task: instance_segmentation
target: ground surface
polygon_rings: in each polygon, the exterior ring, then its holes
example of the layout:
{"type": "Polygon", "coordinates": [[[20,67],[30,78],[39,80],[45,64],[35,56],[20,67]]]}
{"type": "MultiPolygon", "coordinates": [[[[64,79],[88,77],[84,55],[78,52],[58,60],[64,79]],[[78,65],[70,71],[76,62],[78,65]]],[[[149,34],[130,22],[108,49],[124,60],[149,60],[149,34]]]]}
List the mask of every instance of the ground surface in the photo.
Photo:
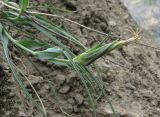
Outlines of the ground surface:
{"type": "MultiPolygon", "coordinates": [[[[114,51],[110,56],[104,56],[105,60],[101,59],[97,61],[98,64],[101,68],[103,80],[104,80],[108,89],[109,96],[112,100],[113,105],[120,115],[119,117],[160,117],[160,69],[160,52],[137,44],[133,44],[123,48],[118,51],[114,51]],[[121,65],[118,65],[110,62],[109,59],[119,64],[121,65]]],[[[139,28],[128,13],[126,8],[122,4],[119,0],[76,0],[71,2],[76,6],[77,12],[67,16],[71,19],[85,25],[93,28],[107,33],[110,32],[115,36],[119,36],[123,39],[127,39],[133,36],[128,30],[130,26],[134,29],[139,28]]],[[[56,83],[56,89],[58,92],[58,96],[60,101],[64,107],[64,111],[65,110],[74,117],[91,117],[86,101],[84,92],[78,77],[73,72],[69,71],[65,68],[53,65],[40,62],[35,59],[34,62],[37,65],[50,81],[56,83]]],[[[13,82],[10,77],[11,76],[9,73],[5,76],[9,79],[4,81],[4,74],[0,68],[0,75],[1,79],[0,83],[1,88],[0,109],[0,113],[2,117],[25,117],[26,114],[28,117],[32,117],[39,116],[33,111],[27,101],[25,104],[21,104],[18,95],[22,95],[17,91],[18,87],[13,82]],[[24,105],[26,106],[19,106],[24,105]]],[[[26,68],[25,69],[21,63],[17,58],[17,63],[18,67],[22,69],[28,75],[31,80],[36,79],[38,80],[34,80],[34,85],[40,94],[49,115],[49,117],[64,117],[59,108],[58,108],[55,103],[57,101],[52,98],[51,91],[48,85],[40,76],[23,56],[21,59],[26,68]]],[[[103,37],[94,32],[91,32],[72,24],[71,23],[68,27],[72,33],[77,35],[85,45],[89,46],[94,44],[93,43],[102,39],[103,37]]],[[[97,107],[98,115],[100,117],[110,117],[112,114],[108,106],[100,102],[97,107]]],[[[139,42],[149,44],[153,46],[157,46],[155,42],[144,32],[143,38],[139,42]]]]}

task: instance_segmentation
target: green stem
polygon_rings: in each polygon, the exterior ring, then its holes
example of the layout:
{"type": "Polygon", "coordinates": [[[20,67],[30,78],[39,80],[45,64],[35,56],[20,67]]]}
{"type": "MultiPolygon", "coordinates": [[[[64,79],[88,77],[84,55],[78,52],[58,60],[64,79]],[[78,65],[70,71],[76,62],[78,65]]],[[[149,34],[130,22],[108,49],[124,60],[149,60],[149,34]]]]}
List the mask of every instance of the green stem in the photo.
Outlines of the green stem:
{"type": "MultiPolygon", "coordinates": [[[[9,32],[8,34],[6,30],[4,30],[5,35],[9,38],[9,40],[13,43],[18,47],[26,51],[27,52],[31,53],[31,54],[36,56],[38,53],[39,52],[35,52],[29,49],[18,43],[17,44],[17,40],[13,39],[10,35],[9,32]]],[[[65,59],[60,59],[54,58],[55,63],[56,62],[60,62],[68,64],[69,62],[69,60],[65,59]]]]}
{"type": "Polygon", "coordinates": [[[18,43],[17,44],[17,40],[13,39],[10,35],[9,32],[8,34],[6,30],[4,30],[5,35],[9,38],[10,41],[20,48],[34,55],[36,55],[36,52],[33,51],[29,49],[18,43]]]}
{"type": "Polygon", "coordinates": [[[67,59],[59,59],[55,58],[53,59],[57,62],[62,62],[69,63],[69,60],[67,59]]]}

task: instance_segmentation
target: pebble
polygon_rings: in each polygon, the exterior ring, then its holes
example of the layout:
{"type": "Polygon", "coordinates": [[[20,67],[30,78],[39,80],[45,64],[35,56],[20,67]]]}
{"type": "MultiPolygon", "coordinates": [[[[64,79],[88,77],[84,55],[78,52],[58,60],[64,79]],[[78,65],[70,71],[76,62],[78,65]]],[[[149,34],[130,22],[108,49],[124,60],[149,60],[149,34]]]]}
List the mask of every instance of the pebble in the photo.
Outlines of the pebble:
{"type": "Polygon", "coordinates": [[[69,74],[69,77],[67,77],[66,82],[69,83],[73,83],[74,79],[77,79],[76,73],[73,72],[69,74]]]}
{"type": "MultiPolygon", "coordinates": [[[[121,114],[119,112],[116,112],[116,115],[112,111],[110,108],[106,108],[104,107],[103,109],[99,109],[97,111],[98,114],[101,116],[106,116],[106,117],[123,117],[123,116],[121,116],[121,114]]],[[[125,117],[125,116],[124,117],[125,117]]]]}
{"type": "Polygon", "coordinates": [[[25,113],[20,111],[18,117],[28,117],[25,113]]]}
{"type": "Polygon", "coordinates": [[[107,117],[114,117],[112,116],[117,117],[139,117],[141,116],[136,116],[136,113],[134,116],[132,113],[128,112],[129,111],[123,108],[118,106],[114,106],[116,111],[116,115],[114,114],[109,106],[104,107],[104,106],[100,107],[99,107],[97,111],[99,115],[107,117]]]}
{"type": "MultiPolygon", "coordinates": [[[[33,85],[35,85],[39,83],[43,78],[40,76],[29,75],[28,78],[28,79],[31,83],[33,85]]],[[[27,86],[25,87],[30,87],[30,84],[28,81],[26,81],[23,83],[27,86]]]]}
{"type": "Polygon", "coordinates": [[[64,108],[68,114],[72,114],[73,110],[73,106],[71,104],[68,104],[64,105],[64,108]]]}
{"type": "Polygon", "coordinates": [[[127,89],[136,90],[136,87],[131,84],[132,83],[127,83],[126,86],[127,89]]]}
{"type": "Polygon", "coordinates": [[[16,96],[16,94],[12,92],[9,93],[10,98],[14,98],[12,97],[16,96]]]}
{"type": "Polygon", "coordinates": [[[158,50],[155,51],[157,57],[160,58],[160,51],[158,50]]]}
{"type": "Polygon", "coordinates": [[[66,77],[65,79],[65,75],[63,75],[59,74],[55,76],[56,78],[55,77],[57,84],[62,85],[64,84],[66,77]]]}
{"type": "Polygon", "coordinates": [[[73,107],[74,113],[78,113],[78,109],[77,106],[75,106],[73,107]]]}
{"type": "Polygon", "coordinates": [[[109,26],[116,26],[117,25],[115,21],[112,20],[108,22],[109,26]]]}
{"type": "Polygon", "coordinates": [[[69,92],[71,88],[70,86],[66,85],[65,85],[61,87],[59,91],[61,94],[65,94],[69,92]]]}
{"type": "Polygon", "coordinates": [[[143,96],[143,97],[148,98],[152,98],[153,96],[153,92],[149,90],[141,90],[141,92],[143,96]]]}
{"type": "Polygon", "coordinates": [[[47,67],[51,68],[53,65],[53,64],[54,63],[48,62],[46,64],[47,67]]]}
{"type": "Polygon", "coordinates": [[[80,94],[76,94],[75,97],[74,97],[78,105],[81,105],[83,103],[84,97],[80,94]]]}
{"type": "Polygon", "coordinates": [[[74,104],[75,102],[75,100],[73,98],[69,98],[68,101],[70,104],[74,104]]]}
{"type": "Polygon", "coordinates": [[[124,20],[127,20],[129,16],[129,14],[127,12],[123,17],[124,20]]]}
{"type": "Polygon", "coordinates": [[[106,23],[104,22],[103,21],[100,25],[100,28],[104,31],[106,31],[107,27],[106,23]]]}
{"type": "MultiPolygon", "coordinates": [[[[47,84],[42,83],[44,84],[41,86],[41,85],[37,88],[40,89],[39,94],[46,94],[49,92],[50,88],[51,87],[47,84]]],[[[48,95],[45,96],[47,97],[48,95]]]]}

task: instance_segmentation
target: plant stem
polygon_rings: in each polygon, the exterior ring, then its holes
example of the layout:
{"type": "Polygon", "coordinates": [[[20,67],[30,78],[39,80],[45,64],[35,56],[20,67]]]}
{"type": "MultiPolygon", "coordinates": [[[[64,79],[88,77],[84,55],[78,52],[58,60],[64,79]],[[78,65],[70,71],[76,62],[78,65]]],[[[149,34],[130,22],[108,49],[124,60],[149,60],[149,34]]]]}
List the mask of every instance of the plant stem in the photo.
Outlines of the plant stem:
{"type": "MultiPolygon", "coordinates": [[[[20,48],[30,53],[31,53],[31,54],[36,56],[38,53],[39,52],[35,52],[29,49],[18,43],[17,42],[17,41],[10,36],[7,32],[7,31],[4,30],[4,32],[11,42],[13,43],[20,48]]],[[[68,64],[69,62],[69,60],[64,59],[60,59],[54,58],[53,60],[56,62],[62,62],[68,64]]]]}
{"type": "MultiPolygon", "coordinates": [[[[48,16],[59,18],[65,20],[63,21],[68,21],[69,22],[77,25],[91,31],[101,34],[107,36],[111,36],[109,34],[96,30],[89,27],[83,25],[77,22],[64,17],[59,15],[55,15],[47,13],[36,12],[35,10],[35,12],[31,11],[26,11],[26,13],[33,14],[43,15],[48,16]]],[[[0,1],[0,4],[2,4],[7,7],[13,9],[17,11],[20,11],[20,9],[9,5],[6,3],[2,1],[0,1]]]]}
{"type": "Polygon", "coordinates": [[[16,40],[11,37],[9,33],[5,30],[4,31],[5,35],[9,38],[10,41],[20,48],[34,55],[36,55],[36,52],[33,51],[29,49],[18,43],[17,42],[16,40]]]}

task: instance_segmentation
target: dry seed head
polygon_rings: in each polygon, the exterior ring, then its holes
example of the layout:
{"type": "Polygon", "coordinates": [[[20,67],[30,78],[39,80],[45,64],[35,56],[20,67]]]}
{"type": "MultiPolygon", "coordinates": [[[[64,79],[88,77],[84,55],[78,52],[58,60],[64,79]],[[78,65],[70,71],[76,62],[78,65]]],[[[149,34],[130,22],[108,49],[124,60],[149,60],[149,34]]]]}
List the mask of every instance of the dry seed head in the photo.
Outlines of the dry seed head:
{"type": "Polygon", "coordinates": [[[135,36],[126,40],[123,40],[125,44],[128,44],[134,41],[137,41],[141,38],[137,32],[135,35],[135,36]]]}
{"type": "Polygon", "coordinates": [[[133,42],[133,41],[137,41],[142,38],[141,37],[139,34],[140,34],[140,31],[136,31],[138,32],[134,31],[131,27],[131,30],[129,30],[134,36],[126,40],[122,40],[119,42],[125,45],[127,45],[133,42]]]}
{"type": "Polygon", "coordinates": [[[141,32],[137,29],[136,31],[132,30],[134,29],[130,27],[130,30],[129,30],[134,37],[132,37],[136,39],[135,40],[139,41],[137,40],[141,38],[140,33],[141,32]]]}

